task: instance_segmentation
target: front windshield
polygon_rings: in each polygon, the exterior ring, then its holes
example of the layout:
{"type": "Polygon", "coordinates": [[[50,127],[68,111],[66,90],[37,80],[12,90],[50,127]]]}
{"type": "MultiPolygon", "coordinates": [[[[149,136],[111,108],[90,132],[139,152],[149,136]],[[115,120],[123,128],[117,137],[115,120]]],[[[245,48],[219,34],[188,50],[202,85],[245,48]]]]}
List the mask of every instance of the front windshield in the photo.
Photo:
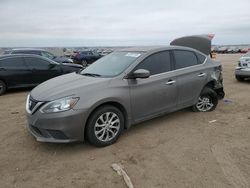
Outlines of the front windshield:
{"type": "Polygon", "coordinates": [[[93,75],[105,77],[112,77],[116,76],[120,74],[130,66],[135,60],[141,56],[142,52],[114,52],[110,54],[101,58],[92,64],[82,71],[81,72],[82,75],[93,75]]]}

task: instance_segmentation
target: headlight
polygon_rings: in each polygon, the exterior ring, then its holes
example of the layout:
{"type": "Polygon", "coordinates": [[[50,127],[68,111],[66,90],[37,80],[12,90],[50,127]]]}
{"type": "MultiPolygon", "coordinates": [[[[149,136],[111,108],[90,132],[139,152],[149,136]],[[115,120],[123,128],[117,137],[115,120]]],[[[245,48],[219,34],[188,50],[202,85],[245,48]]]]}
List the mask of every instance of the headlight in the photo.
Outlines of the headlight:
{"type": "Polygon", "coordinates": [[[50,113],[61,112],[66,111],[71,109],[75,106],[79,99],[78,97],[67,97],[65,98],[60,99],[53,101],[52,101],[44,105],[40,110],[42,113],[50,113]]]}

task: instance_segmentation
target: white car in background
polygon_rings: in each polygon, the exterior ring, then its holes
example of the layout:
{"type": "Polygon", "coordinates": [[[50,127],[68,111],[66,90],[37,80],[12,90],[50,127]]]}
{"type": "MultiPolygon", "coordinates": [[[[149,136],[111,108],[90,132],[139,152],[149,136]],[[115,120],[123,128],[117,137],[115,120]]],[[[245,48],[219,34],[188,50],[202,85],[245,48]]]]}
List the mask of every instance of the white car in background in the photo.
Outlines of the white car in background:
{"type": "Polygon", "coordinates": [[[247,78],[250,78],[250,52],[247,53],[239,59],[238,67],[236,67],[235,72],[235,76],[238,81],[243,81],[247,78]]]}

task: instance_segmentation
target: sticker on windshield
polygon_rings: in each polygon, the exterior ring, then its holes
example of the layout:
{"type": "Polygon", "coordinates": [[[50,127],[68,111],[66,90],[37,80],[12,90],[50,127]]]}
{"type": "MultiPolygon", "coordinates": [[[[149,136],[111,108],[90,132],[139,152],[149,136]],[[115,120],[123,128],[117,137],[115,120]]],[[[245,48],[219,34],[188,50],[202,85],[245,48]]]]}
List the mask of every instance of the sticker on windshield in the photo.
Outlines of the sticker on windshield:
{"type": "Polygon", "coordinates": [[[139,53],[133,53],[129,52],[131,53],[127,53],[125,56],[138,58],[141,54],[139,53]]]}

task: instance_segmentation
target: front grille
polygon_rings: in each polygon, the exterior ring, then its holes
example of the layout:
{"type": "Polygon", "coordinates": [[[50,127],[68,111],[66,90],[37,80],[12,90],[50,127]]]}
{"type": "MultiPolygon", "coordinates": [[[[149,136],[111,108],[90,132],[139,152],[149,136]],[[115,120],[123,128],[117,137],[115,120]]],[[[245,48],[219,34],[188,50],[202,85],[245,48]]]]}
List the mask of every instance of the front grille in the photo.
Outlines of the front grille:
{"type": "Polygon", "coordinates": [[[29,110],[32,111],[37,104],[38,102],[33,99],[30,97],[29,102],[29,110]]]}
{"type": "Polygon", "coordinates": [[[26,107],[27,111],[31,114],[34,114],[45,102],[38,101],[34,99],[30,96],[29,97],[29,98],[27,102],[26,107]]]}

